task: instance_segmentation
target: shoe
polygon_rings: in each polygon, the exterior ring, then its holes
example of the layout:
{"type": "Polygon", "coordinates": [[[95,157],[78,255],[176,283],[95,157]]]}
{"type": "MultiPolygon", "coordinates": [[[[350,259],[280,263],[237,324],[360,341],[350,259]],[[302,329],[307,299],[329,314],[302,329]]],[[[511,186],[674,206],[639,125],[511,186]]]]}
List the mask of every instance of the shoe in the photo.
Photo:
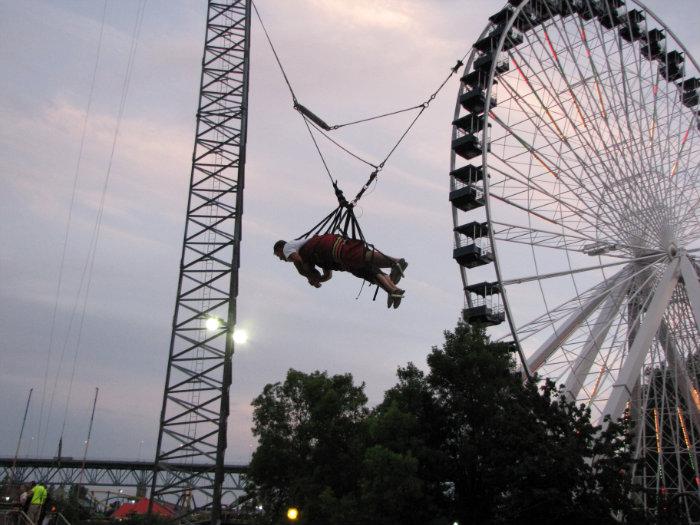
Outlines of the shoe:
{"type": "Polygon", "coordinates": [[[391,308],[393,304],[393,298],[392,294],[388,293],[387,296],[387,308],[391,308]]]}
{"type": "Polygon", "coordinates": [[[391,270],[390,274],[390,278],[394,284],[397,284],[403,276],[404,272],[408,265],[405,259],[401,258],[394,264],[391,270]]]}
{"type": "Polygon", "coordinates": [[[397,290],[397,291],[389,295],[392,301],[392,305],[394,309],[398,308],[400,305],[405,293],[405,290],[397,290]]]}

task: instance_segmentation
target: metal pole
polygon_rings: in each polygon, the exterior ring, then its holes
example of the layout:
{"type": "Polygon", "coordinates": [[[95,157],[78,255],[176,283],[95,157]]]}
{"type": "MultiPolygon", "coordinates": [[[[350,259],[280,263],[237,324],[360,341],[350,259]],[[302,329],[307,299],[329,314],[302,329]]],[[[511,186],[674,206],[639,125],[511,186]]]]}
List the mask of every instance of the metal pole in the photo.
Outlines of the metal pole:
{"type": "Polygon", "coordinates": [[[85,440],[84,452],[81,465],[81,469],[79,479],[79,485],[82,485],[82,481],[85,468],[86,459],[88,451],[92,428],[93,426],[95,411],[98,397],[99,389],[97,386],[95,389],[95,394],[92,409],[88,432],[86,442],[85,440]]]}
{"type": "Polygon", "coordinates": [[[15,472],[16,464],[20,450],[23,433],[25,427],[29,409],[31,397],[33,392],[33,388],[30,388],[27,400],[23,418],[21,428],[13,461],[10,477],[10,481],[14,484],[15,472]]]}
{"type": "MultiPolygon", "coordinates": [[[[237,267],[239,263],[239,259],[235,261],[236,271],[232,271],[229,289],[229,302],[227,323],[228,329],[226,336],[222,383],[222,392],[219,421],[219,428],[214,478],[211,519],[211,525],[219,525],[221,521],[221,498],[224,479],[224,471],[225,453],[227,446],[227,427],[229,411],[229,392],[232,381],[232,359],[234,351],[233,331],[236,323],[236,303],[235,299],[238,293],[238,276],[237,267]]],[[[243,80],[241,105],[242,115],[240,128],[241,132],[238,169],[238,182],[239,190],[236,194],[236,210],[243,210],[243,188],[245,184],[245,171],[247,132],[247,117],[249,82],[250,50],[251,0],[245,0],[245,47],[243,63],[243,80]]],[[[239,254],[242,234],[242,223],[240,217],[235,221],[234,232],[234,253],[239,254]]]]}

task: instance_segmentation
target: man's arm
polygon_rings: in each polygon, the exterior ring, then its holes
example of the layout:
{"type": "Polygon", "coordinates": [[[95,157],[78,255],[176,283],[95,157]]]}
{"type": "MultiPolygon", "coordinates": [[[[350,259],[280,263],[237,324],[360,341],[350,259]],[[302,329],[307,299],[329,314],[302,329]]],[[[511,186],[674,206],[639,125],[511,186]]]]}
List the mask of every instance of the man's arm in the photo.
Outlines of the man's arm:
{"type": "MultiPolygon", "coordinates": [[[[323,277],[314,266],[307,263],[299,256],[297,252],[293,252],[287,259],[292,262],[299,273],[306,278],[311,285],[318,288],[323,277]]],[[[325,276],[325,269],[324,274],[325,276]]]]}

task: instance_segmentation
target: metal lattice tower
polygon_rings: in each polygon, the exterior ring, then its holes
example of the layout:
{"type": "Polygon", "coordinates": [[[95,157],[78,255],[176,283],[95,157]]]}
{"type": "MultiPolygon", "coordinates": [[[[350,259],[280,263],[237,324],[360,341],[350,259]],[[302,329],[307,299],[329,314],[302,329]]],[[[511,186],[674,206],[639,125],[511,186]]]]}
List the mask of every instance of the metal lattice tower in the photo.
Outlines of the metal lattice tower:
{"type": "Polygon", "coordinates": [[[220,515],[229,407],[229,390],[232,378],[233,330],[236,319],[243,197],[249,72],[250,0],[210,1],[208,7],[195,141],[181,263],[156,455],[151,499],[190,501],[189,511],[211,511],[211,523],[218,523],[220,515]],[[183,468],[185,464],[199,465],[199,469],[183,468]]]}

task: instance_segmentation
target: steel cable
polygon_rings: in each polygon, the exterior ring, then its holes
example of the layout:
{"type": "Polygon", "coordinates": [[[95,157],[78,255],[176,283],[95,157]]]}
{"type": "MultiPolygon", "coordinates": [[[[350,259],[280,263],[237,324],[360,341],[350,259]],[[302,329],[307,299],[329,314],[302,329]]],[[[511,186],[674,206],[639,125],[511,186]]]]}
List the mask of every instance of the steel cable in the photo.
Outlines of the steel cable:
{"type": "Polygon", "coordinates": [[[48,355],[46,359],[38,424],[36,448],[38,452],[46,397],[46,392],[52,352],[54,346],[57,312],[61,293],[70,229],[77,191],[77,183],[82,162],[85,141],[87,133],[87,125],[91,111],[97,74],[103,39],[107,4],[104,0],[96,54],[89,91],[87,107],[83,121],[78,156],[74,173],[71,196],[59,267],[59,273],[50,327],[48,355]]]}

